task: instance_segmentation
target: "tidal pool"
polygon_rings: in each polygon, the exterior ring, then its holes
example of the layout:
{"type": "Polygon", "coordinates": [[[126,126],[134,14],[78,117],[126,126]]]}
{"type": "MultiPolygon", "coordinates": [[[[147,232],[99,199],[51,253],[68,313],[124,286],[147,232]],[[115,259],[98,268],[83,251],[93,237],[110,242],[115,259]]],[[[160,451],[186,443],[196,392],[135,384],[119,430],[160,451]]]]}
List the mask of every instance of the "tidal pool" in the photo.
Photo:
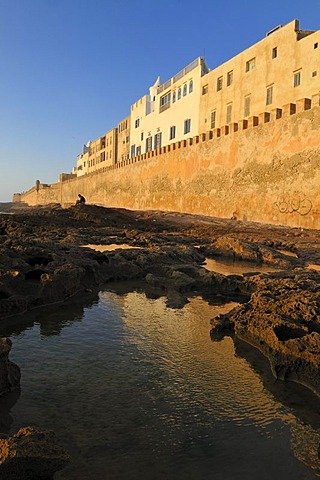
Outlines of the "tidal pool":
{"type": "Polygon", "coordinates": [[[132,249],[139,249],[142,247],[129,246],[131,245],[123,244],[110,244],[106,245],[98,244],[100,245],[94,244],[88,244],[82,246],[88,248],[98,251],[103,252],[113,251],[119,249],[123,250],[124,248],[125,250],[132,249]]]}
{"type": "Polygon", "coordinates": [[[264,264],[260,264],[258,265],[253,262],[245,261],[234,261],[236,260],[226,258],[222,259],[221,258],[217,259],[207,258],[203,266],[208,270],[223,274],[224,275],[232,275],[230,274],[238,275],[242,275],[246,273],[253,272],[265,273],[274,272],[280,271],[280,268],[274,267],[270,265],[264,264]]]}
{"type": "Polygon", "coordinates": [[[13,345],[11,357],[22,369],[21,395],[15,393],[0,400],[0,431],[12,432],[27,424],[55,430],[58,439],[72,455],[72,464],[54,476],[56,480],[186,480],[258,480],[311,480],[319,477],[318,449],[320,440],[319,400],[300,386],[281,383],[274,380],[265,361],[249,347],[228,337],[219,342],[211,341],[209,320],[219,313],[227,312],[234,304],[221,306],[210,305],[197,296],[181,309],[168,309],[163,298],[148,298],[143,292],[117,293],[103,290],[96,302],[82,309],[65,306],[48,312],[42,310],[34,313],[33,324],[9,332],[13,345]]]}

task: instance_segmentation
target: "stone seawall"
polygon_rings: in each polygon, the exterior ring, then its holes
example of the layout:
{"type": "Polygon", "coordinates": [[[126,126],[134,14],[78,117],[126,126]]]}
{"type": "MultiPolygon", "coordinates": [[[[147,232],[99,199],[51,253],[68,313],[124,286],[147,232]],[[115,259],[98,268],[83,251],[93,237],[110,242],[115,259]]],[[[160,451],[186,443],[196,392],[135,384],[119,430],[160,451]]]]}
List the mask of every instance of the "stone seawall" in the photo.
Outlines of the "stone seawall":
{"type": "Polygon", "coordinates": [[[24,202],[31,206],[40,205],[44,205],[52,203],[62,203],[61,192],[61,182],[49,185],[45,184],[40,184],[32,188],[26,192],[21,194],[14,194],[13,199],[14,202],[24,202]]]}
{"type": "Polygon", "coordinates": [[[142,210],[154,209],[174,211],[230,218],[234,214],[238,219],[268,223],[320,229],[320,116],[319,95],[314,95],[312,100],[306,99],[275,109],[271,112],[247,119],[159,149],[121,163],[81,177],[69,179],[50,186],[33,189],[21,195],[21,200],[31,205],[57,202],[65,206],[75,203],[78,193],[83,193],[88,203],[142,210]]]}

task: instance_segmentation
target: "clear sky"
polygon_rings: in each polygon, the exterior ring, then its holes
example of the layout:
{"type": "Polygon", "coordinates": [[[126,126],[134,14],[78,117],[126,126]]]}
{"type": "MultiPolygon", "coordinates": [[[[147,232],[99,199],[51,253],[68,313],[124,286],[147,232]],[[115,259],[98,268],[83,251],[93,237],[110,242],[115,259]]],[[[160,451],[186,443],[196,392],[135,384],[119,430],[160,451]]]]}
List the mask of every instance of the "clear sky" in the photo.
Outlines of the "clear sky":
{"type": "Polygon", "coordinates": [[[43,183],[56,183],[61,172],[69,173],[76,164],[76,158],[85,143],[104,134],[130,113],[130,105],[146,93],[159,74],[163,82],[167,80],[198,56],[205,56],[208,66],[212,69],[265,37],[266,32],[280,24],[285,24],[296,18],[300,20],[300,29],[320,30],[320,0],[200,0],[163,0],[159,1],[133,0],[0,0],[0,59],[1,63],[0,92],[0,202],[11,201],[13,193],[27,191],[38,179],[43,183]]]}

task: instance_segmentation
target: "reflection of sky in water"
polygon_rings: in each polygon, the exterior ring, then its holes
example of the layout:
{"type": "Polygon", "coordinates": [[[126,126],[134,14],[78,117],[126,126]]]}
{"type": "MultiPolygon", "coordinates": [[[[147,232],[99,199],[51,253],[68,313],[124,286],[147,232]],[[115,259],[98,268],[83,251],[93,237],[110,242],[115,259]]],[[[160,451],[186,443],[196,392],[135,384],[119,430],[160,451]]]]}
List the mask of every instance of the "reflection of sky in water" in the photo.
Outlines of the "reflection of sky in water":
{"type": "Polygon", "coordinates": [[[89,248],[94,250],[102,252],[109,251],[113,251],[117,249],[140,249],[140,247],[131,246],[126,244],[111,244],[107,245],[89,244],[87,245],[83,245],[83,247],[89,248]]]}
{"type": "Polygon", "coordinates": [[[226,275],[236,274],[239,275],[250,272],[259,272],[263,273],[279,271],[279,268],[271,267],[273,266],[263,264],[261,265],[256,265],[255,263],[246,261],[236,261],[225,259],[220,259],[218,260],[207,258],[205,264],[203,265],[207,270],[212,271],[226,275]]]}
{"type": "Polygon", "coordinates": [[[320,271],[320,265],[316,264],[310,264],[306,267],[309,269],[316,270],[316,271],[320,271]]]}
{"type": "Polygon", "coordinates": [[[22,425],[31,424],[56,430],[58,438],[69,450],[75,461],[62,472],[56,474],[56,479],[130,479],[200,480],[210,478],[217,480],[315,479],[316,475],[309,466],[316,466],[316,450],[320,440],[319,432],[297,419],[293,409],[278,402],[265,388],[260,377],[245,359],[237,355],[232,339],[226,338],[220,342],[211,342],[209,320],[217,314],[232,308],[233,303],[224,307],[210,306],[199,298],[192,299],[182,310],[167,309],[164,298],[151,300],[136,292],[120,296],[113,293],[103,292],[99,303],[85,310],[84,317],[74,322],[65,318],[63,308],[42,320],[41,336],[38,324],[13,337],[12,359],[22,367],[22,390],[20,398],[11,409],[12,432],[22,425]],[[56,329],[50,337],[50,328],[44,329],[44,323],[52,324],[56,315],[64,326],[60,332],[56,329]]]}

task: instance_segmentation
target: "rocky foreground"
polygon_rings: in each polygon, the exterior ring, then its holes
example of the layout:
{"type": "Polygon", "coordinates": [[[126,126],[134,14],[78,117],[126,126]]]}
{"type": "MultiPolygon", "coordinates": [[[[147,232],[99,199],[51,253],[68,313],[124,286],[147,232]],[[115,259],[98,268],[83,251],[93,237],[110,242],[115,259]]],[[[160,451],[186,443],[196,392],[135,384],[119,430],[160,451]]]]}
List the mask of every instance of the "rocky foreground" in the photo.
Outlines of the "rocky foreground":
{"type": "Polygon", "coordinates": [[[74,296],[95,294],[101,285],[118,281],[143,282],[147,290],[166,296],[168,307],[181,308],[191,295],[200,295],[209,302],[218,303],[233,300],[240,304],[228,314],[212,320],[212,336],[218,338],[225,334],[235,335],[258,348],[269,359],[273,373],[278,378],[291,380],[304,384],[320,396],[320,274],[316,269],[320,262],[320,248],[319,232],[208,217],[161,212],[140,212],[86,205],[62,209],[56,206],[20,210],[13,215],[0,214],[0,326],[19,321],[27,311],[69,299],[74,296]],[[230,258],[275,266],[280,270],[270,274],[223,275],[206,270],[203,265],[206,257],[230,258]],[[119,250],[102,253],[83,246],[91,244],[100,245],[117,244],[140,248],[119,250]]]}

